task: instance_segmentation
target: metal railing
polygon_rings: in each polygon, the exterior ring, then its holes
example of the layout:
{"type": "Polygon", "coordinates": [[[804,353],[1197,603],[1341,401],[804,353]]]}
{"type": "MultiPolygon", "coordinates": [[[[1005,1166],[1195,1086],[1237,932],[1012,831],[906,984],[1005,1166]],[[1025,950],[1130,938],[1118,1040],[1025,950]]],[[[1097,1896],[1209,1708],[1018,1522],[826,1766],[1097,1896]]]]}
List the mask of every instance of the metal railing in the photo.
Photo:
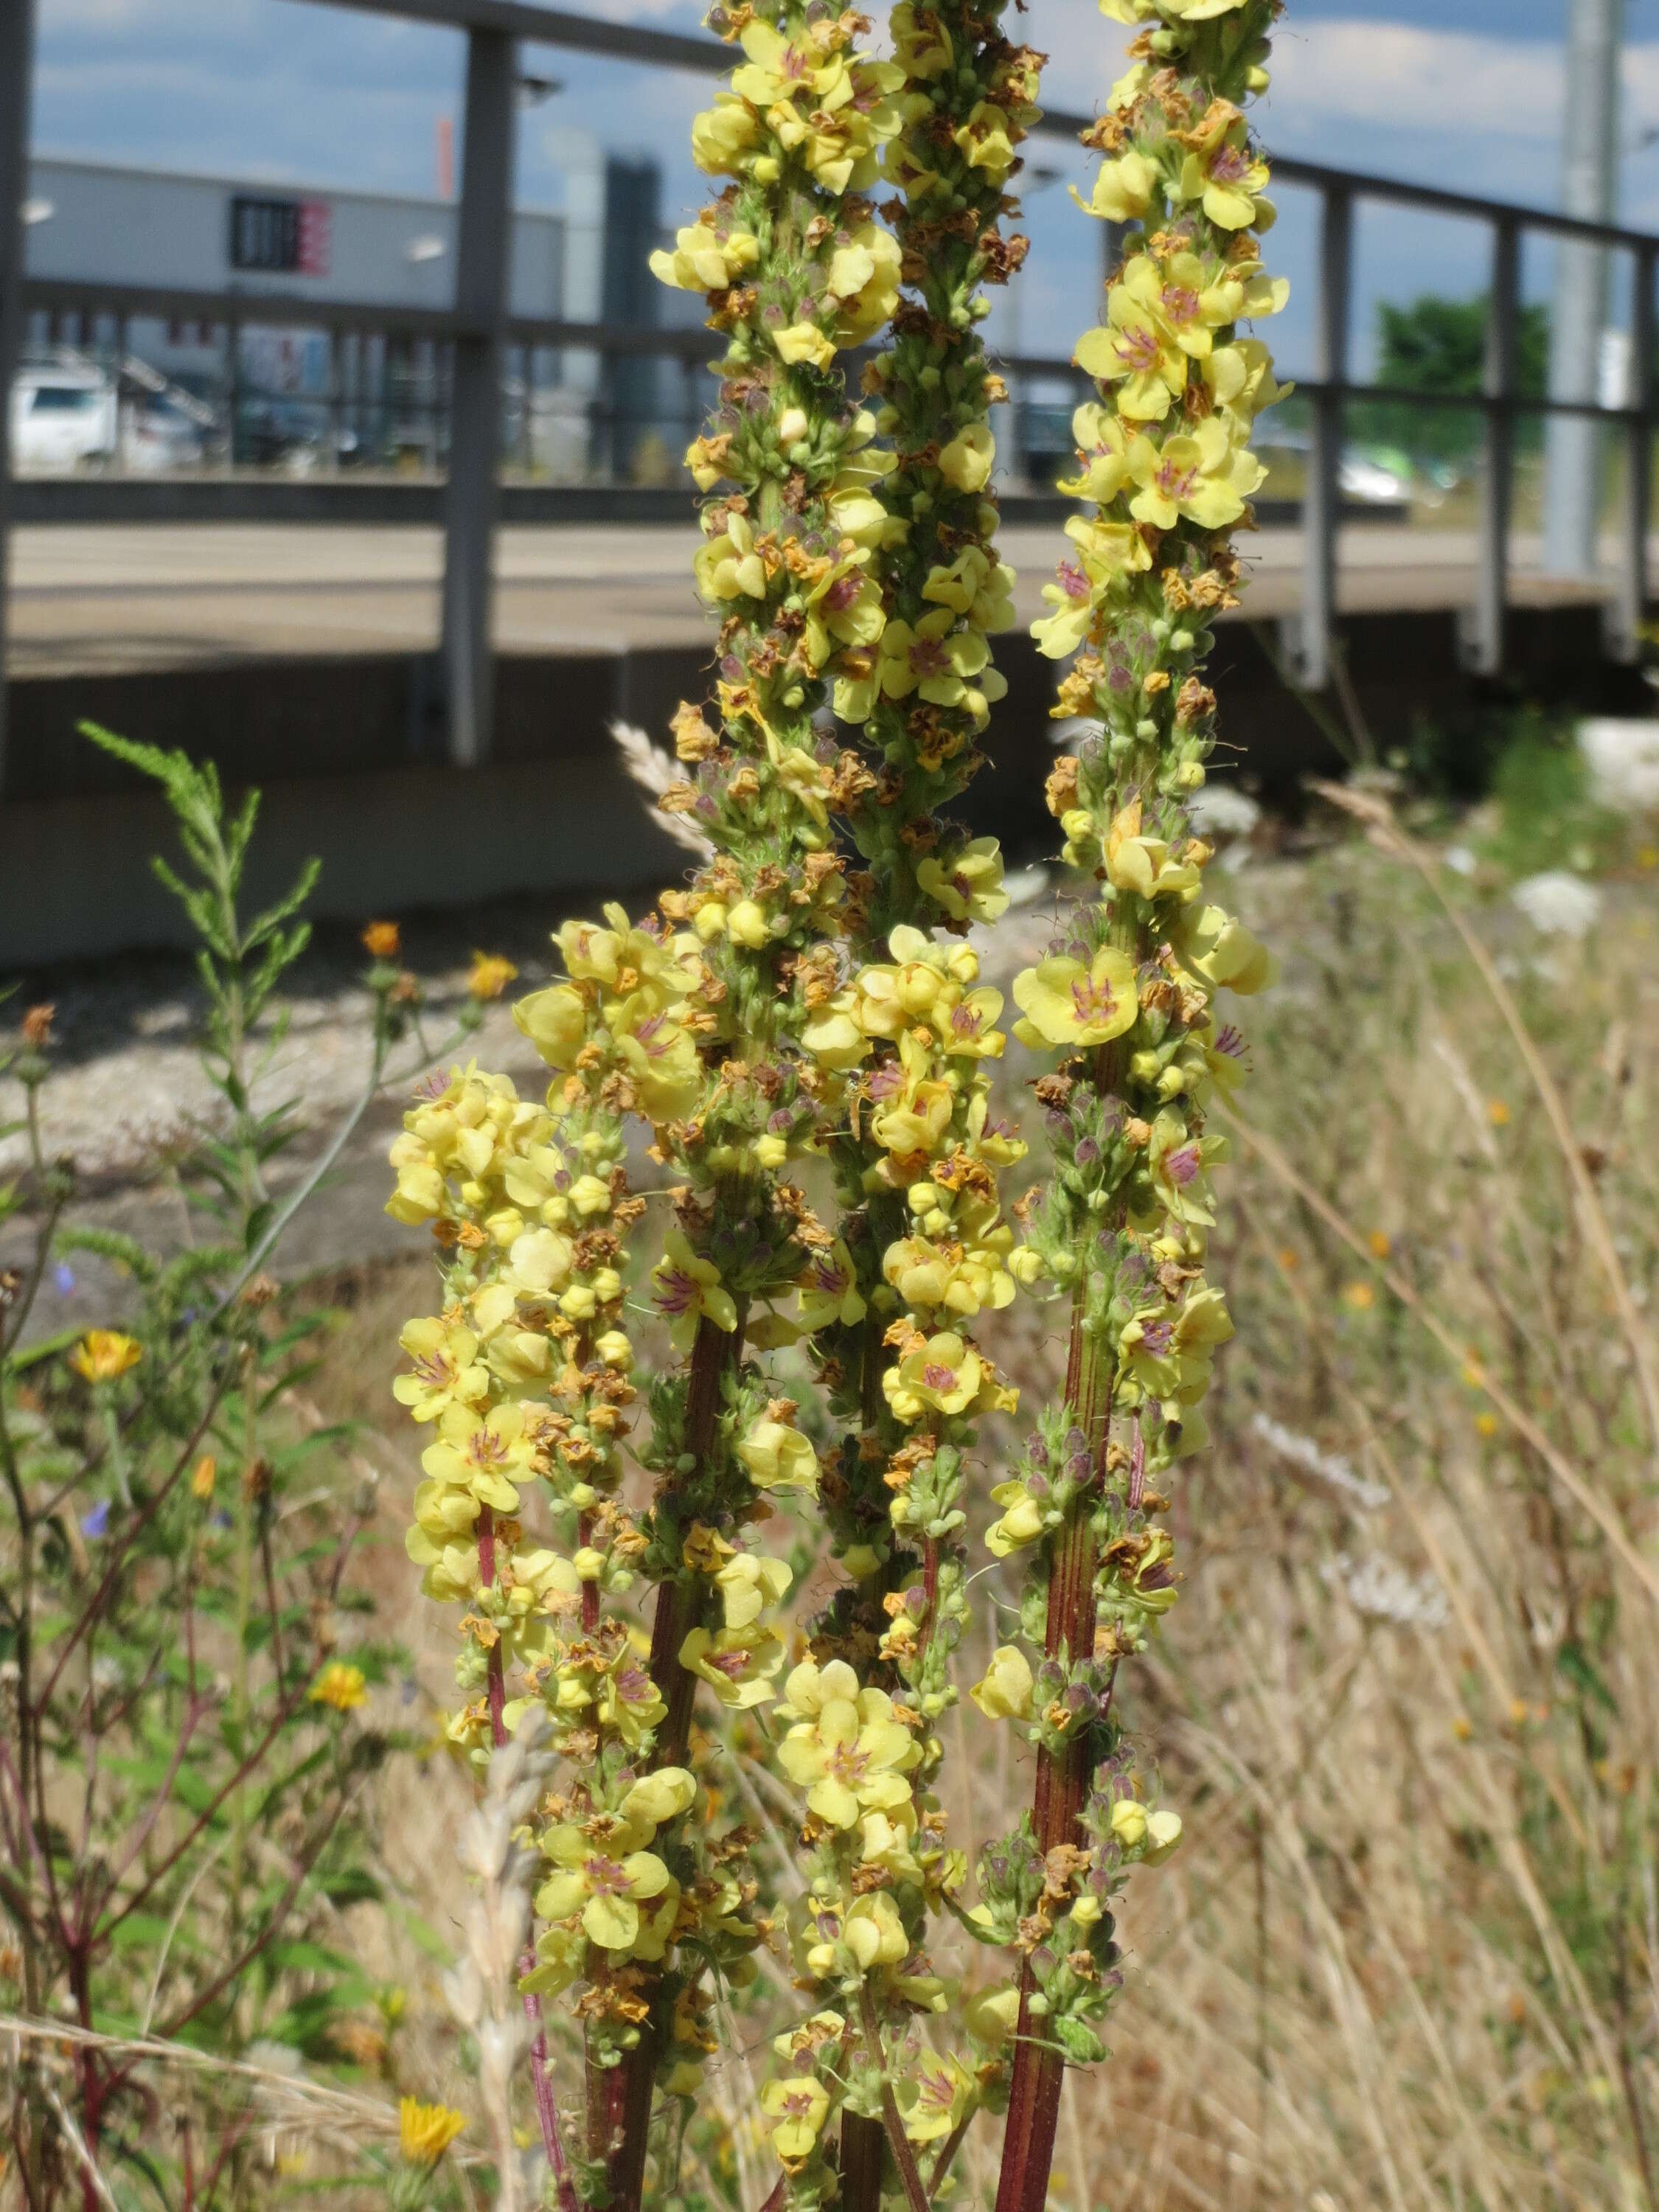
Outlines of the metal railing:
{"type": "MultiPolygon", "coordinates": [[[[1275,178],[1319,198],[1315,372],[1297,386],[1310,411],[1301,601],[1291,641],[1302,680],[1319,689],[1331,674],[1340,581],[1340,466],[1347,410],[1362,406],[1464,410],[1480,416],[1481,452],[1477,571],[1462,636],[1470,670],[1496,674],[1504,664],[1516,425],[1525,415],[1589,416],[1613,428],[1624,447],[1620,558],[1606,635],[1615,657],[1634,658],[1647,603],[1651,449],[1656,428],[1654,287],[1659,236],[1399,180],[1278,158],[1275,178]],[[1439,395],[1357,380],[1351,374],[1355,206],[1367,201],[1479,222],[1489,233],[1491,271],[1484,388],[1478,395],[1439,395]],[[1528,233],[1633,256],[1632,388],[1626,405],[1523,396],[1517,378],[1521,246],[1528,233]]],[[[145,315],[235,327],[297,328],[436,341],[452,356],[442,657],[451,757],[463,763],[488,757],[491,717],[490,553],[499,502],[500,404],[504,349],[518,346],[677,361],[690,383],[720,350],[720,339],[703,328],[647,329],[513,315],[507,300],[505,263],[518,42],[543,44],[625,62],[711,76],[730,67],[730,50],[714,40],[619,25],[515,0],[319,0],[461,30],[468,34],[467,103],[455,305],[443,310],[297,300],[291,295],[88,284],[22,276],[21,237],[0,224],[0,389],[8,385],[21,313],[33,307],[123,319],[145,315]]],[[[27,136],[21,101],[0,66],[0,192],[27,136]]],[[[1000,363],[1016,381],[1082,378],[1070,360],[1020,355],[1000,363]]],[[[1037,130],[1073,140],[1093,118],[1048,110],[1037,130]]],[[[0,580],[3,584],[8,495],[3,418],[0,416],[0,580]]],[[[33,0],[0,0],[14,37],[33,0]]],[[[1121,241],[1109,227],[1103,246],[1109,267],[1121,241]]]]}

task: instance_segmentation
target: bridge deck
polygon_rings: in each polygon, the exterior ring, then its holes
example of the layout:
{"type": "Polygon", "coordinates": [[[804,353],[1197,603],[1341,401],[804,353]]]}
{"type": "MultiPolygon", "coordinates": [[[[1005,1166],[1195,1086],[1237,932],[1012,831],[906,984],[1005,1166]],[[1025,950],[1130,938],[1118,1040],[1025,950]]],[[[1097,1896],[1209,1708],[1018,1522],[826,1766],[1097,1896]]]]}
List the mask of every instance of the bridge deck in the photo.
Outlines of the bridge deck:
{"type": "MultiPolygon", "coordinates": [[[[111,524],[22,526],[13,534],[8,673],[16,678],[198,666],[256,657],[428,650],[438,644],[442,543],[439,529],[413,526],[111,524]]],[[[688,568],[696,532],[683,525],[580,525],[505,527],[497,539],[495,637],[501,649],[557,653],[696,645],[709,636],[708,622],[691,595],[688,568]]],[[[1437,611],[1460,606],[1474,598],[1476,542],[1471,531],[1363,523],[1342,531],[1340,611],[1346,614],[1437,611]]],[[[1255,575],[1245,611],[1257,619],[1288,614],[1297,605],[1303,542],[1297,529],[1266,528],[1248,543],[1255,575]]],[[[1058,526],[1011,525],[1000,542],[1020,576],[1016,598],[1022,623],[1042,610],[1040,594],[1061,542],[1058,526]]],[[[1595,597],[1592,588],[1541,579],[1535,541],[1516,538],[1512,594],[1516,605],[1559,605],[1595,597]]]]}

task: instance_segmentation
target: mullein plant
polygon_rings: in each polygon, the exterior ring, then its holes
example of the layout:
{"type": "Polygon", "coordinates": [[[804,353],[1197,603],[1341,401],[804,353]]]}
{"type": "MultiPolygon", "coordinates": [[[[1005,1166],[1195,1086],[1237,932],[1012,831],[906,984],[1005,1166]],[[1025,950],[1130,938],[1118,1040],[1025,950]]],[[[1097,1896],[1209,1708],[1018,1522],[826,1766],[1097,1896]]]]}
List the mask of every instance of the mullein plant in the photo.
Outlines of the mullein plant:
{"type": "Polygon", "coordinates": [[[1084,493],[1097,501],[1042,641],[1058,658],[1087,647],[1062,685],[1061,710],[1103,725],[1050,785],[1072,860],[1101,890],[1016,993],[1023,1041],[1068,1056],[1041,1080],[1059,1171],[1023,1249],[1004,1218],[999,1177],[1024,1151],[990,1110],[1002,1004],[960,937],[1006,908],[996,847],[942,826],[935,811],[964,786],[1000,687],[988,639],[1008,621],[1008,574],[996,559],[981,285],[1017,268],[1024,244],[1001,234],[1037,58],[1003,41],[994,11],[898,8],[890,64],[858,53],[862,20],[789,6],[710,18],[744,57],[693,136],[697,160],[728,185],[653,265],[665,281],[703,292],[728,343],[718,411],[687,459],[707,501],[696,585],[722,619],[714,714],[683,707],[674,732],[686,775],[660,801],[708,842],[708,862],[637,926],[618,908],[558,934],[565,977],[516,1010],[555,1079],[543,1104],[473,1067],[433,1085],[408,1115],[392,1211],[435,1230],[445,1275],[441,1312],[409,1324],[399,1395],[433,1431],[409,1546],[431,1595],[460,1612],[455,1743],[483,1765],[538,1705],[562,1767],[533,1823],[544,1864],[524,1992],[567,2001],[586,2039],[586,2135],[567,2152],[538,2033],[529,2042],[541,2126],[561,2200],[640,2203],[654,2094],[695,2098],[719,1994],[747,1984],[769,1932],[745,1836],[696,1822],[696,1698],[741,1716],[775,1698],[789,1568],[750,1540],[774,1492],[819,1494],[843,1583],[784,1686],[776,1762],[801,1799],[808,1894],[787,1929],[802,2006],[761,2097],[792,2202],[931,2200],[974,2114],[1012,2100],[1004,2194],[1035,2207],[1044,2196],[1061,2061],[1099,2055],[1094,2026],[1114,1983],[1109,1898],[1128,1863],[1166,1851],[1179,1824],[1146,1801],[1109,1705],[1113,1672],[1174,1595],[1152,1482],[1200,1437],[1196,1404],[1225,1313],[1202,1280],[1206,1086],[1237,1073],[1239,1044],[1212,1016],[1214,989],[1265,980],[1260,949],[1198,895],[1204,850],[1179,818],[1212,744],[1204,617],[1232,598],[1225,538],[1260,476],[1243,449],[1250,412],[1273,394],[1265,355],[1232,326],[1279,303],[1254,255],[1263,173],[1244,141],[1237,103],[1258,79],[1270,0],[1167,0],[1094,138],[1108,156],[1095,211],[1145,227],[1079,357],[1102,376],[1103,403],[1079,414],[1084,493]],[[1034,1816],[982,1863],[971,1910],[935,1787],[969,1588],[964,1460],[978,1416],[1013,1406],[970,1328],[1044,1271],[1074,1304],[1067,1394],[998,1498],[992,1553],[1033,1549],[1020,1645],[1000,1646],[974,1699],[1037,1743],[1034,1816]],[[647,1201],[629,1188],[629,1122],[647,1123],[672,1212],[650,1289],[678,1363],[652,1382],[633,1454],[656,1480],[646,1511],[623,1499],[622,1445],[635,1401],[623,1247],[647,1201]],[[842,1438],[825,1465],[753,1355],[804,1334],[842,1438]],[[957,2007],[928,1960],[929,1926],[947,1913],[1006,1954],[1002,1978],[957,2007]],[[842,1216],[826,1230],[787,1174],[810,1152],[830,1156],[842,1216]],[[895,325],[854,408],[837,357],[895,325]],[[900,192],[890,234],[866,196],[883,169],[900,192]],[[830,702],[862,738],[842,750],[822,720],[830,702]],[[632,1623],[638,1585],[653,1590],[648,1639],[632,1623]],[[848,879],[837,823],[868,866],[848,879]],[[555,1540],[526,1534],[527,1494],[555,1540]],[[967,2038],[941,2051],[940,2014],[967,2038]]]}
{"type": "Polygon", "coordinates": [[[998,1183],[1026,1149],[993,1113],[988,1071],[1005,1048],[1001,993],[980,983],[977,954],[960,939],[1007,909],[999,847],[939,820],[980,763],[976,744],[1006,685],[993,665],[991,637],[1012,625],[1012,573],[996,555],[990,405],[1006,394],[980,342],[987,284],[1007,281],[1027,243],[1003,231],[1042,58],[1003,37],[1000,8],[902,3],[890,19],[903,126],[885,152],[902,286],[890,343],[866,366],[863,389],[876,409],[867,486],[843,519],[869,548],[882,621],[846,654],[833,696],[836,716],[860,731],[866,773],[847,778],[846,829],[869,868],[852,884],[848,985],[807,1024],[803,1041],[824,1075],[824,1146],[836,1171],[839,1236],[803,1279],[799,1316],[842,1441],[823,1470],[824,1519],[844,1577],[787,1683],[778,1762],[801,1796],[809,1885],[790,1929],[797,1985],[816,2008],[779,2039],[763,2102],[794,2203],[875,2207],[890,2177],[917,2206],[941,2180],[970,2114],[1000,2094],[1015,1990],[969,2009],[961,2052],[939,2049],[950,1998],[927,1954],[931,1925],[957,1909],[966,1862],[949,1846],[938,1787],[943,1718],[957,1698],[950,1663],[968,1623],[964,1455],[979,1416],[1016,1402],[969,1334],[979,1315],[1006,1306],[1035,1255],[1016,1252],[998,1183]]]}
{"type": "Polygon", "coordinates": [[[1208,851],[1184,812],[1215,743],[1215,696],[1202,680],[1214,615],[1237,603],[1237,568],[1230,536],[1265,473],[1247,444],[1255,414],[1278,397],[1266,348],[1238,326],[1283,307],[1288,288],[1263,272],[1258,240],[1273,221],[1267,173],[1242,111],[1267,82],[1267,37],[1281,0],[1101,0],[1107,17],[1137,27],[1129,67],[1085,141],[1103,155],[1087,209],[1125,230],[1102,322],[1082,337],[1075,356],[1097,387],[1074,420],[1080,472],[1066,488],[1086,504],[1036,636],[1044,654],[1068,661],[1055,714],[1093,726],[1048,784],[1069,866],[1093,879],[1038,963],[1015,979],[1016,1038],[1054,1063],[1035,1085],[1046,1112],[1054,1172],[1030,1224],[1030,1248],[1072,1307],[1066,1380],[995,1499],[991,1552],[1029,1559],[1017,1640],[1000,1648],[974,1697],[982,1711],[1020,1729],[1036,1749],[1033,1805],[1013,1833],[983,1856],[973,1921],[1020,1960],[1017,2029],[998,2212],[1036,2212],[1046,2203],[1064,2066],[1103,2057],[1099,2030],[1120,1978],[1109,1904],[1132,1864],[1167,1856],[1182,1826],[1142,1771],[1114,1705],[1120,1663],[1139,1653],[1178,1589],[1163,1486],[1206,1434],[1200,1408],[1215,1348],[1232,1333],[1222,1293],[1204,1275],[1212,1170],[1225,1143],[1206,1128],[1206,1102],[1231,1091],[1245,1069],[1243,1040],[1217,1011],[1218,992],[1254,993],[1270,980],[1268,957],[1245,929],[1202,893],[1208,851]]]}
{"type": "Polygon", "coordinates": [[[662,796],[713,848],[706,866],[638,926],[617,908],[558,933],[565,979],[522,1001],[515,1017],[555,1075],[544,1104],[477,1068],[458,1070],[412,1106],[394,1154],[397,1216],[432,1224],[443,1261],[441,1310],[409,1324],[398,1396],[433,1430],[408,1546],[431,1596],[459,1610],[459,1706],[448,1733],[483,1765],[535,1704],[547,1710],[562,1770],[537,1820],[545,1871],[523,1987],[531,2005],[569,1992],[587,2052],[586,2141],[566,2148],[537,2035],[531,2052],[544,2139],[561,2192],[625,2208],[640,2203],[654,2090],[696,2096],[717,1984],[743,1984],[763,1929],[742,1833],[693,1824],[692,1708],[698,1694],[738,1713],[768,1701],[787,1653],[774,1624],[790,1571],[747,1540],[773,1492],[814,1491],[819,1466],[791,1400],[773,1391],[749,1354],[796,1334],[777,1306],[830,1238],[786,1172],[815,1143],[823,1079],[799,1038],[838,985],[846,875],[830,822],[865,771],[814,726],[847,654],[882,628],[868,544],[850,527],[872,478],[870,417],[849,404],[839,356],[878,331],[895,302],[900,252],[865,198],[899,121],[900,70],[856,51],[861,21],[791,3],[710,18],[742,58],[693,136],[699,166],[729,182],[653,268],[665,282],[703,292],[727,343],[718,412],[688,459],[707,500],[696,585],[721,618],[714,721],[687,706],[674,727],[685,777],[662,796]],[[623,1285],[623,1243],[646,1203],[628,1185],[628,1123],[647,1123],[672,1212],[650,1289],[679,1364],[653,1381],[636,1457],[657,1479],[649,1510],[632,1512],[621,1495],[621,1437],[636,1394],[623,1285]],[[653,1586],[648,1644],[632,1631],[630,1589],[653,1586]],[[527,1499],[556,1540],[527,1535],[527,1499]]]}

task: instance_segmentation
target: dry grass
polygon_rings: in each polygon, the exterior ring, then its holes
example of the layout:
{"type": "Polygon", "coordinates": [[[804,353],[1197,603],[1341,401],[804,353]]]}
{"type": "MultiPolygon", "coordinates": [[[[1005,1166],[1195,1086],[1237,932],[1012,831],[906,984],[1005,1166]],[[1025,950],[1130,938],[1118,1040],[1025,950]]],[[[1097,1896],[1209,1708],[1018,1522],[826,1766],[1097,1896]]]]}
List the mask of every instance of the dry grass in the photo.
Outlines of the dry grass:
{"type": "MultiPolygon", "coordinates": [[[[1212,1402],[1213,1448],[1187,1475],[1174,1514],[1188,1583],[1153,1656],[1126,1684],[1125,1715],[1157,1756],[1188,1838],[1170,1866],[1134,1878],[1122,1927],[1127,1975],[1109,2066],[1070,2084],[1053,2201],[1073,2212],[1320,2212],[1435,2207],[1659,2212],[1659,1942],[1653,1847],[1659,1798],[1656,1451],[1640,1387],[1659,1240],[1659,933],[1649,891],[1614,886],[1605,927],[1583,947],[1539,939],[1504,907],[1469,913],[1512,992],[1582,1152],[1567,1159],[1517,1044],[1452,921],[1408,865],[1352,841],[1307,861],[1243,871],[1231,898],[1287,957],[1283,986],[1251,1012],[1257,1067],[1247,1112],[1271,1149],[1238,1143],[1211,1272],[1229,1286],[1238,1329],[1212,1402]]],[[[385,2067],[398,2085],[465,2101],[430,1946],[455,1941],[459,1900],[452,1843],[466,1789],[440,1758],[387,1773],[386,1857],[398,1915],[362,1920],[363,1954],[411,1996],[385,2067]]],[[[390,1630],[412,1646],[416,1704],[443,1696],[450,1647],[401,1557],[402,1501],[416,1476],[416,1442],[386,1419],[396,1328],[430,1292],[424,1261],[356,1283],[318,1396],[326,1413],[369,1423],[363,1449],[387,1475],[369,1573],[390,1630]]],[[[743,2057],[711,2067],[706,2115],[726,2154],[688,2162],[688,2182],[753,2212],[771,2184],[743,2057]]],[[[958,1720],[949,1773],[957,1839],[970,1847],[1015,1818],[1030,1777],[1006,1731],[969,1731],[958,1720]]],[[[1057,1379],[1048,1316],[1023,1304],[997,1349],[1034,1396],[1057,1379]]],[[[962,2164],[963,2202],[994,2189],[997,2125],[982,2121],[962,2164]]],[[[732,1784],[749,1818],[775,1831],[783,1811],[750,1772],[732,1784]]],[[[1010,1573],[979,1582],[984,1643],[1010,1573]]],[[[764,2060],[763,2021],[744,2018],[734,2037],[764,2060]]],[[[578,2086],[569,2046],[556,2060],[564,2095],[578,2086]]]]}

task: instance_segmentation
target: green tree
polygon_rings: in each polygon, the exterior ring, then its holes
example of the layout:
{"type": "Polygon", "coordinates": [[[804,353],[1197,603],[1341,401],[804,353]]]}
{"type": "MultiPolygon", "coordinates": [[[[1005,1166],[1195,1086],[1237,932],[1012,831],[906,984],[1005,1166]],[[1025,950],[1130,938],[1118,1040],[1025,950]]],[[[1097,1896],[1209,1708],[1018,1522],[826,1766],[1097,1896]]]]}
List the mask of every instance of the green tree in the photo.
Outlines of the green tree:
{"type": "MultiPolygon", "coordinates": [[[[1407,305],[1380,301],[1377,311],[1377,380],[1384,386],[1433,395],[1478,398],[1482,390],[1490,302],[1486,294],[1463,301],[1425,294],[1407,305]]],[[[1419,409],[1385,405],[1367,410],[1363,434],[1403,447],[1420,461],[1462,463],[1472,459],[1480,434],[1479,416],[1474,409],[1419,409]]],[[[1516,374],[1519,396],[1537,401],[1547,394],[1550,313],[1545,302],[1522,305],[1516,331],[1516,374]]],[[[1522,416],[1517,435],[1523,447],[1538,441],[1539,417],[1522,416]]]]}

